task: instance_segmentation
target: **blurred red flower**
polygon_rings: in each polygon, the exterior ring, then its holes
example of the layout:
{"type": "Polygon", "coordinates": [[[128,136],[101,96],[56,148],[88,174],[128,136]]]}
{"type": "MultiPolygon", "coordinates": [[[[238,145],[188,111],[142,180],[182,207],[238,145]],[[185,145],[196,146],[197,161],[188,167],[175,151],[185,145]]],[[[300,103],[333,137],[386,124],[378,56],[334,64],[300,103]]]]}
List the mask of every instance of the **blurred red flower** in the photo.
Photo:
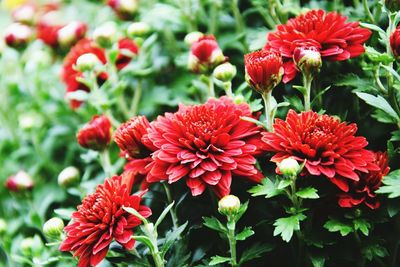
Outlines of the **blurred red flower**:
{"type": "Polygon", "coordinates": [[[119,243],[128,250],[134,247],[135,241],[132,237],[133,233],[133,228],[141,224],[141,220],[135,216],[125,211],[122,207],[129,207],[138,211],[145,219],[151,215],[151,211],[148,207],[140,205],[142,195],[130,195],[130,189],[127,185],[123,183],[121,177],[115,175],[114,177],[105,179],[104,184],[98,186],[95,192],[85,197],[77,211],[72,214],[72,223],[65,227],[66,238],[59,247],[60,251],[74,251],[74,256],[79,257],[79,262],[78,267],[95,266],[101,262],[105,257],[108,251],[109,246],[113,239],[119,243]]]}
{"type": "Polygon", "coordinates": [[[147,177],[147,182],[155,182],[167,179],[170,184],[184,178],[193,196],[201,195],[208,185],[219,197],[229,195],[232,176],[239,176],[255,182],[259,182],[264,177],[255,165],[256,161],[255,156],[262,152],[258,149],[262,146],[261,135],[261,128],[252,123],[242,120],[241,116],[253,117],[248,104],[235,104],[225,96],[218,99],[210,99],[205,104],[189,106],[181,105],[176,113],[167,113],[163,116],[159,116],[156,121],[152,122],[148,137],[157,149],[152,155],[153,161],[148,165],[151,169],[147,177]]]}
{"type": "Polygon", "coordinates": [[[189,56],[189,61],[188,66],[190,70],[196,73],[201,73],[210,71],[216,66],[224,61],[225,61],[225,57],[222,52],[214,36],[212,35],[204,35],[194,42],[192,43],[191,48],[191,52],[189,56]]]}
{"type": "Polygon", "coordinates": [[[112,130],[111,123],[108,117],[104,115],[99,116],[97,115],[92,118],[92,120],[79,130],[77,134],[77,140],[80,145],[85,148],[96,150],[102,150],[107,147],[111,140],[111,134],[112,130]]]}
{"type": "Polygon", "coordinates": [[[285,158],[292,157],[301,162],[306,162],[303,171],[303,175],[324,176],[343,191],[348,192],[350,185],[353,181],[359,181],[362,174],[380,170],[374,162],[374,153],[365,149],[368,143],[364,137],[359,136],[355,136],[357,129],[356,124],[351,124],[341,123],[337,118],[326,115],[319,115],[315,112],[311,111],[298,114],[294,111],[290,110],[285,121],[276,118],[274,126],[274,132],[263,132],[262,140],[266,143],[264,150],[277,153],[270,160],[279,163],[285,158]]]}
{"type": "Polygon", "coordinates": [[[119,40],[118,44],[119,52],[116,63],[117,68],[120,70],[127,66],[130,62],[133,56],[138,54],[139,49],[135,42],[132,40],[128,38],[124,38],[120,40],[119,40]]]}
{"type": "Polygon", "coordinates": [[[266,49],[271,49],[281,54],[284,60],[285,72],[283,82],[287,83],[295,77],[297,73],[296,65],[293,61],[293,52],[298,47],[313,47],[319,51],[322,57],[331,61],[341,61],[358,56],[366,51],[363,44],[368,40],[371,34],[370,30],[359,27],[359,22],[346,22],[348,18],[335,12],[331,12],[327,13],[322,10],[311,10],[304,14],[289,20],[285,25],[278,25],[276,31],[268,34],[267,39],[266,49]]]}
{"type": "Polygon", "coordinates": [[[368,173],[360,173],[360,180],[352,182],[348,193],[343,193],[339,194],[339,200],[338,202],[341,207],[345,207],[349,208],[352,207],[357,206],[363,203],[370,208],[373,209],[379,208],[380,204],[379,200],[376,198],[376,194],[375,192],[381,185],[383,177],[389,173],[390,169],[388,165],[388,157],[387,153],[377,152],[373,155],[375,155],[375,163],[379,166],[379,170],[375,171],[371,171],[368,173]]]}
{"type": "Polygon", "coordinates": [[[391,33],[390,38],[390,44],[393,54],[395,57],[399,57],[400,55],[400,27],[397,27],[394,32],[391,33]]]}

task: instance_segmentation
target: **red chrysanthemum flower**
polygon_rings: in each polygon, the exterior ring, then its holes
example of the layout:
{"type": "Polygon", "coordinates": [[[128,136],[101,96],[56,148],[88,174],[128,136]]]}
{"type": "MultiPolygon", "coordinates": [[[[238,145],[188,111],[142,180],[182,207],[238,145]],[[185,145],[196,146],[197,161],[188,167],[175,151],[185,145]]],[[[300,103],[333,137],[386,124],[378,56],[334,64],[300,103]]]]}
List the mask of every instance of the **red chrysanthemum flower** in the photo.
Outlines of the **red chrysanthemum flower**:
{"type": "Polygon", "coordinates": [[[283,74],[283,65],[282,58],[279,53],[267,50],[260,50],[245,55],[244,58],[246,74],[246,79],[253,88],[258,92],[262,94],[271,90],[280,82],[283,74]]]}
{"type": "Polygon", "coordinates": [[[335,12],[331,12],[327,13],[322,10],[312,10],[295,18],[289,20],[286,24],[277,26],[277,31],[268,34],[268,41],[265,48],[273,50],[280,53],[284,59],[285,65],[285,74],[283,80],[286,84],[296,76],[297,70],[293,60],[293,52],[298,47],[313,47],[317,49],[323,58],[332,61],[341,61],[358,56],[366,51],[363,44],[368,40],[371,34],[370,30],[359,27],[359,22],[346,22],[348,18],[335,12]]]}
{"type": "Polygon", "coordinates": [[[264,132],[262,139],[266,145],[264,149],[270,152],[276,152],[271,161],[279,163],[285,158],[292,157],[301,162],[305,162],[305,166],[303,170],[303,174],[326,177],[343,191],[347,192],[352,181],[360,181],[360,174],[378,170],[378,166],[374,162],[374,153],[365,149],[368,143],[364,137],[359,136],[355,136],[357,129],[356,124],[347,124],[334,117],[326,115],[319,115],[313,111],[305,112],[298,114],[294,111],[290,110],[285,121],[276,118],[274,126],[274,132],[264,132]]]}
{"type": "Polygon", "coordinates": [[[191,52],[189,56],[188,66],[190,70],[196,73],[202,72],[201,73],[210,71],[216,66],[226,60],[214,36],[212,35],[205,35],[201,37],[196,41],[191,44],[191,52]]]}
{"type": "Polygon", "coordinates": [[[116,65],[119,70],[123,69],[125,67],[129,64],[132,59],[133,56],[138,54],[139,49],[135,42],[132,40],[128,38],[123,38],[125,39],[121,39],[118,43],[119,53],[117,57],[116,65]]]}
{"type": "Polygon", "coordinates": [[[254,156],[262,152],[258,149],[262,146],[261,137],[261,128],[252,123],[242,120],[241,116],[252,117],[250,107],[244,103],[239,105],[235,104],[229,99],[225,97],[218,99],[211,99],[201,105],[187,106],[181,105],[176,113],[166,113],[165,116],[160,116],[153,122],[148,130],[148,137],[157,149],[152,155],[153,161],[146,167],[152,167],[147,177],[147,182],[155,182],[163,180],[173,183],[184,178],[193,196],[202,194],[208,185],[220,197],[229,194],[232,176],[238,176],[246,178],[252,181],[259,182],[263,176],[255,166],[256,160],[254,156]]]}
{"type": "Polygon", "coordinates": [[[360,181],[352,182],[348,193],[343,193],[339,194],[339,200],[338,202],[341,207],[345,207],[349,208],[352,207],[357,206],[363,203],[370,208],[373,209],[379,208],[380,204],[379,200],[376,197],[375,191],[378,190],[381,185],[383,177],[389,173],[390,169],[388,165],[388,157],[387,153],[377,152],[373,155],[375,155],[375,159],[374,163],[379,166],[379,170],[375,171],[371,171],[368,173],[360,173],[360,181]]]}
{"type": "MultiPolygon", "coordinates": [[[[79,91],[77,90],[89,91],[89,89],[83,84],[77,81],[77,77],[81,77],[83,74],[74,69],[76,62],[79,57],[84,54],[91,53],[97,56],[100,61],[104,64],[106,63],[106,57],[103,49],[97,46],[95,42],[90,39],[82,39],[72,48],[64,60],[62,72],[62,78],[64,82],[67,86],[66,91],[67,93],[72,92],[79,91]]],[[[70,102],[71,108],[78,108],[82,102],[76,100],[71,100],[70,102]]],[[[104,82],[107,78],[107,73],[103,73],[98,76],[99,83],[104,82]]]]}
{"type": "Polygon", "coordinates": [[[77,136],[77,140],[80,145],[85,148],[96,150],[102,150],[107,147],[111,140],[111,136],[112,128],[111,123],[108,117],[104,115],[99,116],[97,115],[92,118],[93,119],[78,131],[77,136]]]}
{"type": "Polygon", "coordinates": [[[395,57],[399,57],[400,55],[400,27],[397,27],[395,31],[391,33],[390,38],[390,44],[392,51],[392,52],[395,57]]]}
{"type": "Polygon", "coordinates": [[[79,262],[78,267],[95,266],[101,262],[107,254],[110,243],[115,240],[127,249],[132,249],[136,241],[132,238],[134,228],[141,224],[141,220],[135,216],[125,211],[122,207],[129,207],[135,209],[145,218],[151,216],[151,211],[148,207],[140,205],[142,195],[130,195],[130,189],[127,185],[123,183],[121,177],[115,176],[112,178],[107,178],[103,184],[98,186],[95,193],[88,195],[82,202],[77,211],[72,214],[72,223],[64,228],[67,236],[60,246],[60,251],[74,251],[74,256],[79,257],[79,262]]]}

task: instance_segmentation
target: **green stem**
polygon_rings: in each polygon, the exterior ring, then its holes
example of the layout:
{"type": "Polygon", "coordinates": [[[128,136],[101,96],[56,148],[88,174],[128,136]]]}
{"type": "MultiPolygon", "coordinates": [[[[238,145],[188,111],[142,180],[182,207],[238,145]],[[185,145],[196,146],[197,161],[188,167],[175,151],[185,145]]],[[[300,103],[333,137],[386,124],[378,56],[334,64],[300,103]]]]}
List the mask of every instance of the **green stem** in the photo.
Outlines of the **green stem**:
{"type": "Polygon", "coordinates": [[[209,24],[208,28],[210,33],[216,35],[218,34],[218,22],[220,7],[221,2],[216,0],[211,2],[210,17],[209,24]]]}
{"type": "MultiPolygon", "coordinates": [[[[169,210],[171,217],[172,221],[174,230],[176,230],[178,227],[178,219],[174,208],[172,208],[169,210]]],[[[168,202],[170,205],[173,202],[172,195],[168,184],[164,183],[162,183],[165,190],[168,202]]]]}
{"type": "Polygon", "coordinates": [[[366,14],[367,14],[369,22],[374,23],[375,23],[375,19],[370,10],[368,5],[368,1],[367,0],[363,0],[363,6],[366,14]]]}
{"type": "Polygon", "coordinates": [[[273,114],[271,105],[272,91],[273,90],[270,90],[262,94],[263,102],[264,100],[265,116],[265,121],[266,129],[270,132],[274,131],[273,130],[273,114]]]}
{"type": "Polygon", "coordinates": [[[310,75],[303,75],[303,85],[305,89],[304,94],[304,110],[307,111],[311,110],[310,97],[311,99],[311,88],[313,77],[310,75]]]}
{"type": "Polygon", "coordinates": [[[230,82],[224,82],[223,86],[224,85],[225,92],[228,97],[232,99],[234,98],[234,95],[232,91],[232,83],[230,82]]]}
{"type": "Polygon", "coordinates": [[[233,267],[238,266],[236,252],[236,242],[235,233],[236,223],[232,218],[231,220],[229,217],[227,226],[228,228],[228,237],[230,250],[231,258],[231,266],[233,267]]]}
{"type": "Polygon", "coordinates": [[[214,84],[212,75],[211,74],[208,78],[208,98],[214,98],[215,96],[214,84]]]}
{"type": "Polygon", "coordinates": [[[100,152],[100,162],[103,169],[107,177],[111,177],[113,173],[113,168],[110,159],[109,151],[107,148],[100,152]]]}
{"type": "Polygon", "coordinates": [[[131,106],[131,116],[135,116],[138,114],[138,110],[141,97],[142,93],[142,82],[140,78],[137,82],[137,84],[136,89],[135,89],[133,98],[131,106]]]}
{"type": "Polygon", "coordinates": [[[240,39],[239,39],[244,49],[244,51],[248,51],[247,46],[245,38],[245,24],[242,16],[240,12],[239,5],[239,0],[233,0],[231,1],[231,5],[232,13],[233,13],[236,24],[236,30],[240,37],[240,39]]]}
{"type": "Polygon", "coordinates": [[[145,218],[142,217],[141,219],[143,223],[143,228],[142,228],[145,235],[149,238],[151,242],[151,246],[149,246],[149,249],[153,259],[156,267],[164,267],[165,265],[158,248],[157,238],[158,236],[157,231],[153,224],[148,222],[145,218]]]}

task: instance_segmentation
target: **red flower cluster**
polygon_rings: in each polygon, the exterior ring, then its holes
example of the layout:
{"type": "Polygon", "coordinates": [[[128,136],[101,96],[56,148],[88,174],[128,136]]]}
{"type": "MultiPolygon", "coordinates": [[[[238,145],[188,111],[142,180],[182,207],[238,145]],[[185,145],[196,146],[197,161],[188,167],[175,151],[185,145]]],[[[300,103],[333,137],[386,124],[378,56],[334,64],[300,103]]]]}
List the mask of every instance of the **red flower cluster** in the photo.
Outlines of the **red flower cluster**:
{"type": "Polygon", "coordinates": [[[80,145],[85,148],[96,150],[102,150],[107,147],[111,140],[111,134],[112,130],[111,123],[107,116],[101,115],[103,116],[94,116],[91,121],[84,126],[77,134],[77,140],[80,145]]]}
{"type": "Polygon", "coordinates": [[[258,92],[262,94],[271,90],[280,82],[283,74],[283,63],[280,54],[272,51],[264,50],[260,50],[245,55],[244,60],[246,72],[246,78],[251,86],[258,92]]]}
{"type": "Polygon", "coordinates": [[[173,183],[184,178],[193,196],[202,194],[208,185],[220,197],[228,195],[230,191],[232,176],[239,176],[258,183],[263,177],[261,173],[255,166],[256,161],[255,156],[262,152],[258,149],[262,146],[261,137],[262,129],[254,124],[240,119],[241,116],[253,117],[248,104],[234,104],[229,98],[223,97],[219,99],[211,99],[201,105],[187,106],[181,105],[176,113],[167,113],[163,116],[159,116],[148,129],[148,138],[157,149],[152,155],[153,161],[145,168],[150,168],[147,178],[147,182],[157,182],[163,180],[173,183]]]}
{"type": "Polygon", "coordinates": [[[371,171],[368,173],[360,173],[360,180],[352,182],[348,193],[343,193],[339,194],[339,200],[338,202],[341,207],[352,207],[357,206],[363,203],[370,208],[373,209],[379,208],[380,203],[376,197],[376,193],[375,192],[381,185],[383,177],[388,174],[390,169],[388,166],[388,157],[387,153],[377,152],[375,154],[375,159],[374,163],[379,166],[379,170],[375,171],[371,171]]]}
{"type": "MultiPolygon", "coordinates": [[[[66,91],[67,93],[72,92],[79,91],[77,90],[89,91],[89,88],[83,84],[79,82],[76,78],[82,76],[82,73],[73,68],[77,60],[81,55],[89,53],[95,54],[104,65],[107,61],[104,49],[100,48],[93,40],[85,38],[78,42],[70,51],[64,60],[62,72],[62,78],[64,82],[67,86],[66,91]]],[[[119,46],[120,52],[118,55],[116,65],[119,70],[125,67],[131,60],[133,55],[138,54],[138,48],[134,41],[126,38],[119,40],[119,46]]],[[[98,76],[98,83],[102,84],[108,77],[107,73],[102,72],[98,76]]],[[[74,100],[70,101],[71,108],[77,108],[80,106],[81,102],[74,100]]]]}
{"type": "Polygon", "coordinates": [[[338,119],[327,115],[320,115],[311,111],[298,114],[292,110],[289,112],[285,121],[277,119],[274,125],[275,132],[264,132],[262,139],[266,145],[264,150],[277,153],[270,160],[277,163],[288,157],[292,157],[301,162],[305,162],[304,174],[316,176],[324,176],[337,186],[344,192],[348,192],[352,183],[360,180],[360,176],[370,172],[379,170],[378,166],[374,163],[375,158],[373,153],[365,149],[368,143],[364,137],[355,136],[358,127],[354,124],[347,125],[345,122],[340,123],[338,119]]]}
{"type": "Polygon", "coordinates": [[[78,209],[72,216],[73,222],[64,228],[67,236],[60,246],[60,251],[73,251],[75,256],[79,257],[79,262],[78,267],[95,266],[101,262],[105,257],[108,251],[109,246],[113,239],[119,243],[127,249],[133,249],[135,241],[132,237],[134,228],[141,224],[141,220],[135,216],[125,211],[122,207],[129,207],[138,211],[145,219],[151,215],[151,211],[148,207],[140,205],[142,195],[130,195],[130,189],[122,181],[121,177],[116,176],[105,180],[104,184],[98,186],[94,193],[85,197],[78,209]]]}
{"type": "Polygon", "coordinates": [[[204,35],[194,42],[192,43],[191,48],[191,53],[189,56],[188,66],[190,70],[196,73],[201,73],[210,71],[219,64],[225,61],[226,59],[221,50],[214,36],[212,35],[204,35]]]}
{"type": "Polygon", "coordinates": [[[359,27],[359,22],[346,22],[348,18],[335,12],[331,12],[327,13],[322,10],[311,10],[311,11],[289,20],[286,24],[277,26],[277,31],[269,33],[267,37],[268,41],[265,47],[281,54],[284,60],[285,74],[283,80],[286,83],[293,79],[297,73],[296,65],[293,61],[293,54],[295,49],[299,47],[313,47],[320,52],[322,58],[332,61],[341,61],[358,56],[366,51],[363,44],[368,40],[371,34],[370,30],[359,27]]]}

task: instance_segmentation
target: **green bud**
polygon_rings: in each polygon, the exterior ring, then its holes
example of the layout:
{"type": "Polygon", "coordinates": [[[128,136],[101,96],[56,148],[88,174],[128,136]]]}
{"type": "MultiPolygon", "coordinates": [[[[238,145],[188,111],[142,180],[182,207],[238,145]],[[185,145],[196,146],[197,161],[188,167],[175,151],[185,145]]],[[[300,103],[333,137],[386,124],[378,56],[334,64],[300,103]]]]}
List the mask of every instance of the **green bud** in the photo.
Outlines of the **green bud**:
{"type": "Polygon", "coordinates": [[[236,67],[230,63],[228,62],[226,62],[216,67],[213,72],[213,76],[218,80],[222,81],[223,82],[230,82],[235,76],[237,72],[236,67]]]}
{"type": "Polygon", "coordinates": [[[117,26],[115,22],[109,21],[96,28],[93,33],[93,38],[97,44],[98,44],[102,47],[107,48],[111,47],[116,39],[117,39],[117,26]]]}
{"type": "Polygon", "coordinates": [[[58,176],[58,183],[59,185],[67,188],[72,186],[76,184],[80,179],[80,174],[79,170],[75,167],[73,166],[69,166],[61,171],[58,176]]]}
{"type": "Polygon", "coordinates": [[[219,200],[218,205],[218,209],[219,213],[220,213],[227,216],[235,215],[239,211],[241,203],[240,202],[239,198],[233,195],[228,195],[219,200]]]}
{"type": "Polygon", "coordinates": [[[301,167],[298,162],[294,159],[290,157],[283,160],[279,163],[277,164],[281,173],[286,177],[292,177],[296,176],[300,173],[301,169],[301,167]]]}
{"type": "Polygon", "coordinates": [[[147,23],[143,22],[134,22],[129,25],[127,31],[128,34],[131,38],[136,37],[142,37],[148,35],[151,29],[149,25],[147,23]]]}
{"type": "Polygon", "coordinates": [[[45,223],[43,226],[43,232],[45,236],[51,239],[59,239],[61,235],[64,228],[64,223],[60,218],[54,217],[45,222],[45,223]]]}
{"type": "Polygon", "coordinates": [[[77,70],[81,72],[90,71],[94,70],[96,66],[100,65],[101,63],[97,56],[95,54],[91,53],[87,53],[82,55],[77,59],[75,67],[77,70]]]}
{"type": "Polygon", "coordinates": [[[244,96],[242,95],[235,95],[233,102],[236,104],[241,104],[246,102],[244,96]]]}

